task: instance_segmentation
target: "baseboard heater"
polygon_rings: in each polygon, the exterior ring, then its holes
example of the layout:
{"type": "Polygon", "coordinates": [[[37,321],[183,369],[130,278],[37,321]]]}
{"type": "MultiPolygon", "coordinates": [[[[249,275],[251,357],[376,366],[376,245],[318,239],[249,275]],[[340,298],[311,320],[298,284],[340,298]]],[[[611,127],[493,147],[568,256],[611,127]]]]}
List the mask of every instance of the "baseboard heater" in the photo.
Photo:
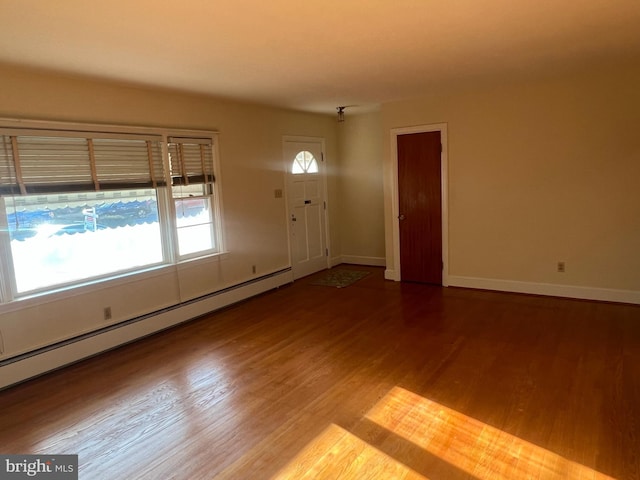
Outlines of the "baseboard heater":
{"type": "Polygon", "coordinates": [[[290,268],[286,268],[224,289],[146,314],[130,319],[2,360],[0,364],[0,389],[4,388],[118,347],[207,314],[294,281],[290,268]]]}

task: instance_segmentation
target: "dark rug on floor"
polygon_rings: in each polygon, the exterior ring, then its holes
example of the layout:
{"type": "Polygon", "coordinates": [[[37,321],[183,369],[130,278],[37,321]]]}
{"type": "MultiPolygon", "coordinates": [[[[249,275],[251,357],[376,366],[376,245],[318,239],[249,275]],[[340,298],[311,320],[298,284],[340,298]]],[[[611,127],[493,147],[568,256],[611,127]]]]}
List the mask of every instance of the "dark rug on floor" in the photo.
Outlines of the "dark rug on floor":
{"type": "Polygon", "coordinates": [[[371,272],[358,270],[336,269],[332,269],[327,272],[310,283],[312,285],[319,285],[339,288],[343,288],[348,286],[367,276],[371,272]]]}

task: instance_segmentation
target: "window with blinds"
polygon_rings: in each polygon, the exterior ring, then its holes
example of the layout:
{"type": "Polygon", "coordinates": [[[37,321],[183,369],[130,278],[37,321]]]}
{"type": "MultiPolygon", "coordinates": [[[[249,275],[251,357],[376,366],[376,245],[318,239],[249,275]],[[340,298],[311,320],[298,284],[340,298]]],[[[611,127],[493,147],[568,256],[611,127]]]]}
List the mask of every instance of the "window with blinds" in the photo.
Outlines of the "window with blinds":
{"type": "Polygon", "coordinates": [[[49,292],[58,288],[111,279],[114,275],[135,274],[151,266],[175,263],[220,252],[222,235],[215,181],[215,136],[190,136],[193,132],[174,130],[175,136],[153,129],[134,128],[117,133],[115,128],[98,131],[85,130],[83,125],[75,125],[67,130],[43,127],[34,122],[24,127],[18,122],[1,122],[0,130],[0,224],[4,226],[0,241],[0,248],[10,254],[0,256],[0,301],[7,302],[22,296],[49,292]]]}
{"type": "Polygon", "coordinates": [[[24,194],[152,188],[165,185],[160,136],[119,135],[60,131],[33,131],[0,129],[0,194],[24,194]]]}
{"type": "Polygon", "coordinates": [[[169,164],[174,202],[176,227],[178,243],[178,255],[182,258],[188,258],[199,255],[203,251],[215,250],[217,246],[216,220],[213,193],[213,184],[215,180],[213,168],[213,147],[211,139],[205,138],[174,137],[168,137],[169,164]]]}
{"type": "Polygon", "coordinates": [[[213,169],[213,160],[212,143],[211,139],[205,138],[197,138],[169,137],[168,144],[172,185],[184,185],[208,183],[213,183],[215,180],[213,169]]]}

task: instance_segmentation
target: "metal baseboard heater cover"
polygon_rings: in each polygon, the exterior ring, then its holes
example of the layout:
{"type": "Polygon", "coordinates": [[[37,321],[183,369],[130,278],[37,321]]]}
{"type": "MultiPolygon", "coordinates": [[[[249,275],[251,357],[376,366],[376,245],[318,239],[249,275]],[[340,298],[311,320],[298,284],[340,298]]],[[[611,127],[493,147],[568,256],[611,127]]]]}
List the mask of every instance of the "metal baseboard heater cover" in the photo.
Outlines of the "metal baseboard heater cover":
{"type": "MultiPolygon", "coordinates": [[[[168,307],[133,318],[27,352],[0,361],[0,371],[15,368],[16,372],[5,377],[0,381],[0,389],[51,371],[132,342],[174,326],[203,316],[278,287],[293,282],[291,268],[287,268],[168,307]],[[59,357],[58,361],[41,362],[40,359],[48,356],[59,357]],[[94,351],[87,351],[85,344],[93,344],[97,347],[94,351]],[[30,364],[24,373],[20,373],[20,364],[30,364]],[[123,335],[118,334],[128,329],[132,331],[123,335]],[[77,346],[77,353],[71,351],[77,346]],[[55,355],[64,350],[65,354],[55,355]],[[150,323],[155,320],[155,324],[150,323]]],[[[0,330],[0,352],[4,351],[4,340],[0,330]]]]}

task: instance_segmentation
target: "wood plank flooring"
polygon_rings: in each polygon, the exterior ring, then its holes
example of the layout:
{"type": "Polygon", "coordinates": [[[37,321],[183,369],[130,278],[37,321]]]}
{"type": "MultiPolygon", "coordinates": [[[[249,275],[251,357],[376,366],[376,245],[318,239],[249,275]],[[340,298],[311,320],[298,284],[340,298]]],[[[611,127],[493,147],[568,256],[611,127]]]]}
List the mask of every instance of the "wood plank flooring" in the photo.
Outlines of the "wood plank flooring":
{"type": "Polygon", "coordinates": [[[310,285],[313,276],[200,319],[0,392],[0,453],[79,454],[80,479],[285,479],[292,478],[403,479],[640,479],[640,306],[634,306],[388,282],[379,268],[348,267],[369,270],[371,274],[350,287],[340,289],[310,285]]]}

